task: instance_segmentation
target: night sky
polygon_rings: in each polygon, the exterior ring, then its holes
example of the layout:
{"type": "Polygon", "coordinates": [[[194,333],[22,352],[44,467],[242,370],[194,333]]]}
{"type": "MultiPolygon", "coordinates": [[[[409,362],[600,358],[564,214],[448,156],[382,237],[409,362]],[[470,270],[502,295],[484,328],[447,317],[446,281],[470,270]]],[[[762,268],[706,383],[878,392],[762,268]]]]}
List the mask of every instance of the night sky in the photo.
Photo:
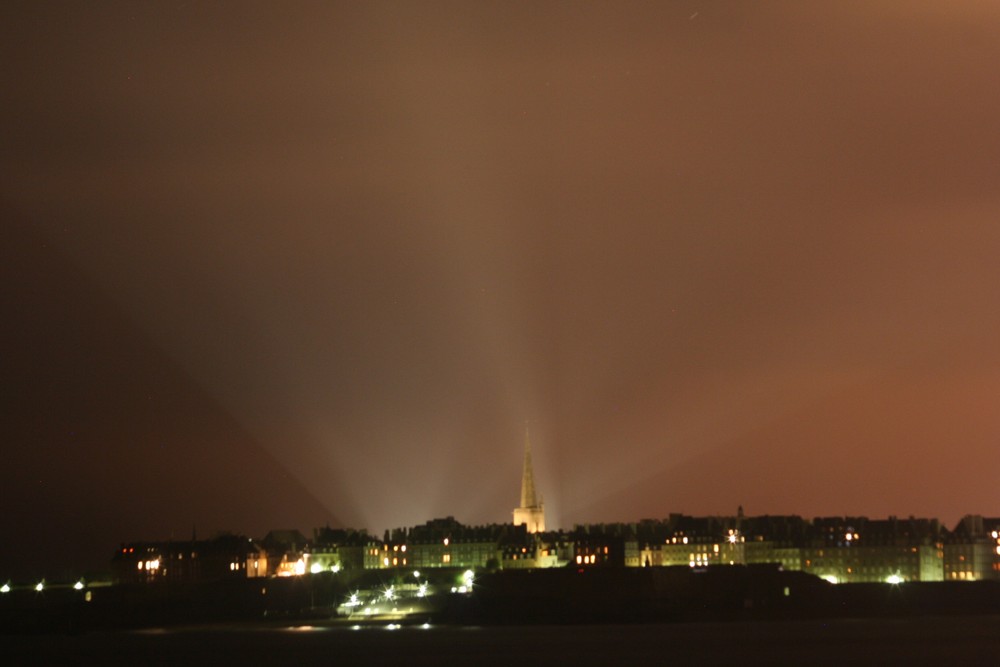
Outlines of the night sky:
{"type": "Polygon", "coordinates": [[[518,498],[525,420],[530,424],[536,475],[551,526],[693,514],[774,513],[932,516],[952,524],[964,513],[1000,515],[1000,3],[990,1],[710,2],[52,2],[6,0],[0,7],[0,477],[0,580],[25,573],[101,569],[122,540],[206,537],[221,529],[261,536],[269,529],[343,525],[380,531],[450,514],[469,524],[508,521],[518,498]]]}

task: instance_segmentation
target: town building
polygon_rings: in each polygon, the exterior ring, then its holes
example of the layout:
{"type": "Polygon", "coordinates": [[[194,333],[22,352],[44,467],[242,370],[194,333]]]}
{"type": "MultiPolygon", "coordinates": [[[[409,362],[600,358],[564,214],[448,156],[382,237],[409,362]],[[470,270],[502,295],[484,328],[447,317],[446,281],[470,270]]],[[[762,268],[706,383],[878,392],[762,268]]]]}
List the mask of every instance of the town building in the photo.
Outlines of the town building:
{"type": "Polygon", "coordinates": [[[813,519],[811,534],[803,547],[802,570],[835,583],[873,583],[877,582],[900,583],[908,581],[941,581],[943,577],[944,552],[943,547],[944,531],[936,520],[910,518],[903,521],[895,517],[884,520],[871,520],[864,517],[829,517],[813,519]]]}
{"type": "Polygon", "coordinates": [[[324,571],[339,572],[343,570],[351,570],[372,569],[380,567],[380,552],[383,544],[364,530],[342,529],[335,529],[328,527],[314,529],[313,541],[309,547],[309,571],[314,573],[324,571]]]}
{"type": "Polygon", "coordinates": [[[112,560],[112,577],[118,583],[182,582],[187,583],[263,577],[268,575],[268,554],[263,547],[250,538],[238,535],[223,535],[207,540],[135,542],[121,545],[112,560]]]}
{"type": "Polygon", "coordinates": [[[1000,579],[1000,518],[985,518],[979,515],[967,515],[960,520],[943,545],[943,579],[950,581],[975,581],[987,579],[1000,579]]]}
{"type": "Polygon", "coordinates": [[[527,555],[529,548],[534,552],[535,540],[527,533],[527,525],[491,524],[480,526],[465,526],[450,516],[429,521],[422,525],[409,528],[398,528],[388,532],[382,546],[381,567],[405,567],[422,568],[441,567],[497,569],[500,565],[505,553],[517,551],[527,555]]]}

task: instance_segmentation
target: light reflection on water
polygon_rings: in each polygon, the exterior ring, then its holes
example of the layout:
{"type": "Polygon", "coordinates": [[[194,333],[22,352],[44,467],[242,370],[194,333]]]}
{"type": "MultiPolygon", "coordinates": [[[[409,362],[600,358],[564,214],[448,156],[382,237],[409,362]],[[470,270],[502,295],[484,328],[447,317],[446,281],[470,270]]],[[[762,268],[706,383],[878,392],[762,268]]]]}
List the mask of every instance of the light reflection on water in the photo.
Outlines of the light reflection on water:
{"type": "Polygon", "coordinates": [[[371,622],[348,624],[341,621],[326,622],[320,621],[314,624],[290,625],[281,625],[251,622],[144,628],[123,631],[127,634],[142,636],[160,636],[206,634],[253,634],[264,633],[309,634],[351,631],[418,630],[432,630],[465,633],[481,631],[483,626],[471,625],[438,625],[427,622],[420,623],[378,622],[371,622]]]}
{"type": "Polygon", "coordinates": [[[4,637],[4,664],[150,664],[149,656],[156,655],[160,664],[217,665],[221,654],[227,664],[284,661],[304,667],[315,664],[328,667],[333,656],[347,664],[383,664],[404,657],[408,666],[453,664],[460,659],[480,667],[497,664],[507,667],[529,653],[542,663],[563,664],[570,658],[581,664],[662,664],[667,653],[683,662],[699,661],[704,664],[727,664],[738,654],[740,666],[785,664],[842,665],[847,654],[852,664],[886,665],[996,664],[995,658],[1000,652],[1000,617],[966,616],[893,619],[823,619],[795,621],[564,626],[460,626],[423,623],[355,623],[317,620],[299,624],[260,623],[154,628],[124,632],[98,632],[64,635],[4,637]]]}
{"type": "Polygon", "coordinates": [[[314,631],[325,630],[329,628],[324,628],[318,627],[311,625],[303,625],[301,626],[293,626],[282,629],[293,632],[309,632],[314,631]]]}

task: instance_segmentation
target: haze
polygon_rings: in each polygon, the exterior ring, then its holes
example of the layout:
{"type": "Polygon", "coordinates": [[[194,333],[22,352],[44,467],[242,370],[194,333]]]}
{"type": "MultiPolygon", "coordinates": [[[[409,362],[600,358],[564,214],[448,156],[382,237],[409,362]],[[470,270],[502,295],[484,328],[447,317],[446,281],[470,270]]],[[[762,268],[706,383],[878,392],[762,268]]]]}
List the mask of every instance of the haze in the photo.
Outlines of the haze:
{"type": "Polygon", "coordinates": [[[380,531],[450,514],[469,524],[508,521],[517,500],[525,420],[530,424],[538,484],[552,526],[692,513],[773,513],[937,516],[950,524],[966,513],[1000,513],[993,468],[1000,434],[1000,294],[1000,5],[990,2],[677,2],[650,3],[6,2],[0,10],[0,200],[2,204],[3,402],[0,575],[45,566],[103,567],[118,542],[230,530],[261,535],[270,528],[344,525],[380,531]]]}

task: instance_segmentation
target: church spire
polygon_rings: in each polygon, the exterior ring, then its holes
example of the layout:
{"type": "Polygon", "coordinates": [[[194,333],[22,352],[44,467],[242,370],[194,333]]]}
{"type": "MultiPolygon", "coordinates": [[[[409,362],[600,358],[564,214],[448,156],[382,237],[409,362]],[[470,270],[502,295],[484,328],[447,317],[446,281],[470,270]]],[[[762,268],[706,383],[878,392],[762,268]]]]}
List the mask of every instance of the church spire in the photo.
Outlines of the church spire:
{"type": "Polygon", "coordinates": [[[527,424],[526,423],[524,454],[524,461],[522,477],[520,506],[513,511],[514,526],[525,524],[529,533],[545,532],[545,527],[543,503],[536,491],[531,454],[531,447],[527,424]]]}

